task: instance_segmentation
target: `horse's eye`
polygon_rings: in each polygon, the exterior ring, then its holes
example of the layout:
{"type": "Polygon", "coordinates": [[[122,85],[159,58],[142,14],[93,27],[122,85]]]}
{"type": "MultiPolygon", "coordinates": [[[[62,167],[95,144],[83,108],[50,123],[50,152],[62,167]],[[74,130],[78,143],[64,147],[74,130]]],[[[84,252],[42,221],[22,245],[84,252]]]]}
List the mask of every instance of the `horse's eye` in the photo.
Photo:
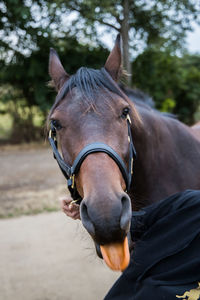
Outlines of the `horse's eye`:
{"type": "Polygon", "coordinates": [[[62,126],[58,120],[52,120],[51,122],[53,126],[56,130],[60,130],[62,127],[62,126]]]}
{"type": "Polygon", "coordinates": [[[126,119],[127,115],[128,115],[130,111],[131,110],[127,107],[123,109],[121,117],[124,119],[126,119]]]}

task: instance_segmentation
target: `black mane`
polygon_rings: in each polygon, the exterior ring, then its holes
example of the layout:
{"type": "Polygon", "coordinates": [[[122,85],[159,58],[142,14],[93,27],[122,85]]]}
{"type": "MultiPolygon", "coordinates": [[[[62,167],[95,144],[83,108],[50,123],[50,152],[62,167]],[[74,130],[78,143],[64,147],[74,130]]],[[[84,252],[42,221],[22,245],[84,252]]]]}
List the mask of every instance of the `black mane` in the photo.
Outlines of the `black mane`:
{"type": "Polygon", "coordinates": [[[151,97],[147,94],[140,90],[136,88],[133,89],[126,86],[120,83],[119,86],[122,91],[126,94],[133,103],[137,105],[142,106],[148,109],[155,108],[155,103],[152,97],[151,97]]]}
{"type": "MultiPolygon", "coordinates": [[[[56,107],[57,107],[66,94],[72,90],[75,86],[81,93],[82,97],[86,104],[90,106],[95,107],[95,100],[98,93],[104,91],[109,94],[110,92],[114,93],[127,100],[127,96],[134,104],[144,107],[148,110],[153,110],[158,112],[154,107],[154,103],[151,97],[139,90],[138,89],[134,90],[127,88],[117,84],[108,73],[104,67],[99,70],[94,69],[90,68],[82,67],[81,66],[75,74],[70,76],[70,77],[64,84],[57,96],[55,102],[52,107],[49,116],[49,118],[56,107]]],[[[164,116],[175,118],[174,114],[165,113],[160,113],[164,116]]]]}
{"type": "Polygon", "coordinates": [[[80,91],[84,100],[89,105],[95,105],[96,96],[98,92],[103,90],[108,93],[111,92],[116,94],[122,97],[122,98],[126,98],[125,94],[123,93],[105,69],[103,68],[99,70],[83,67],[82,67],[65,82],[61,90],[58,94],[55,101],[54,105],[51,109],[50,114],[51,115],[54,109],[58,106],[60,102],[68,92],[70,92],[75,86],[80,91]]]}

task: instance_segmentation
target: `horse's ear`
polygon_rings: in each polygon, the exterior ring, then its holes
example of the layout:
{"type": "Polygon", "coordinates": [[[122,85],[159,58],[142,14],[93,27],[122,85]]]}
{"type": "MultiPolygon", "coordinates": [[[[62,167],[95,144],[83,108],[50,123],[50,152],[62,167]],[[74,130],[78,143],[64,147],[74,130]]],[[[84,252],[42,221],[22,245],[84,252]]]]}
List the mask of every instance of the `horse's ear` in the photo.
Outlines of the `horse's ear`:
{"type": "Polygon", "coordinates": [[[121,46],[121,39],[120,34],[118,34],[115,43],[115,45],[110,54],[105,64],[105,68],[114,80],[117,81],[119,78],[121,74],[122,70],[122,63],[121,46]]]}
{"type": "Polygon", "coordinates": [[[66,80],[69,79],[69,76],[65,71],[61,63],[57,53],[53,48],[50,48],[49,65],[49,73],[52,79],[54,85],[57,91],[60,90],[60,89],[66,80]]]}

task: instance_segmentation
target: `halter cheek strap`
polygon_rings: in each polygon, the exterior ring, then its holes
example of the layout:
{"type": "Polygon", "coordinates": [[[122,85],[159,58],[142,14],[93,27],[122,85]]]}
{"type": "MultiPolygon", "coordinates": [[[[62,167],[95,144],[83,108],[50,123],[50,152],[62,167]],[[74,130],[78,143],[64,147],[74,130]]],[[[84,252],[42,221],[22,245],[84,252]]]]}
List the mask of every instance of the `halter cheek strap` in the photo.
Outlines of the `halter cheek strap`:
{"type": "Polygon", "coordinates": [[[130,125],[131,125],[131,121],[129,115],[127,117],[128,134],[129,146],[129,156],[128,171],[125,165],[123,160],[115,150],[106,144],[99,142],[92,143],[85,146],[79,153],[73,162],[72,166],[68,165],[63,159],[58,151],[57,144],[56,134],[56,130],[51,122],[51,128],[49,132],[49,141],[53,151],[54,156],[63,174],[67,180],[68,188],[70,192],[72,198],[76,201],[81,201],[82,199],[77,190],[75,184],[75,175],[78,173],[82,163],[87,156],[93,153],[101,152],[105,153],[111,157],[115,161],[119,168],[122,174],[126,184],[127,191],[129,190],[131,182],[133,171],[133,161],[136,157],[136,151],[133,143],[130,125]]]}

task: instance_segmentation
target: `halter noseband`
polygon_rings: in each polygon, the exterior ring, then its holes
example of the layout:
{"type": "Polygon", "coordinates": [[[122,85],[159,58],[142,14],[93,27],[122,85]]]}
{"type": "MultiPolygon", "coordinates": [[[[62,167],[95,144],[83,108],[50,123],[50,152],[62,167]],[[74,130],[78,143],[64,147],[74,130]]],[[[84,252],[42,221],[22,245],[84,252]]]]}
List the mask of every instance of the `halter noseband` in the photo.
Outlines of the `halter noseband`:
{"type": "Polygon", "coordinates": [[[133,161],[136,157],[136,151],[133,143],[130,125],[131,125],[131,122],[129,114],[127,117],[128,134],[129,148],[129,158],[128,171],[122,158],[121,158],[116,151],[106,144],[99,142],[92,143],[85,146],[79,153],[73,162],[72,166],[66,163],[63,159],[58,151],[57,144],[56,134],[56,130],[52,123],[50,125],[51,127],[49,133],[49,141],[53,151],[54,156],[61,170],[67,181],[68,188],[72,197],[74,201],[81,201],[82,199],[77,190],[75,183],[75,175],[78,173],[82,163],[87,156],[92,153],[103,152],[107,154],[115,161],[119,168],[122,174],[126,184],[127,191],[129,190],[131,182],[133,171],[133,161]]]}

